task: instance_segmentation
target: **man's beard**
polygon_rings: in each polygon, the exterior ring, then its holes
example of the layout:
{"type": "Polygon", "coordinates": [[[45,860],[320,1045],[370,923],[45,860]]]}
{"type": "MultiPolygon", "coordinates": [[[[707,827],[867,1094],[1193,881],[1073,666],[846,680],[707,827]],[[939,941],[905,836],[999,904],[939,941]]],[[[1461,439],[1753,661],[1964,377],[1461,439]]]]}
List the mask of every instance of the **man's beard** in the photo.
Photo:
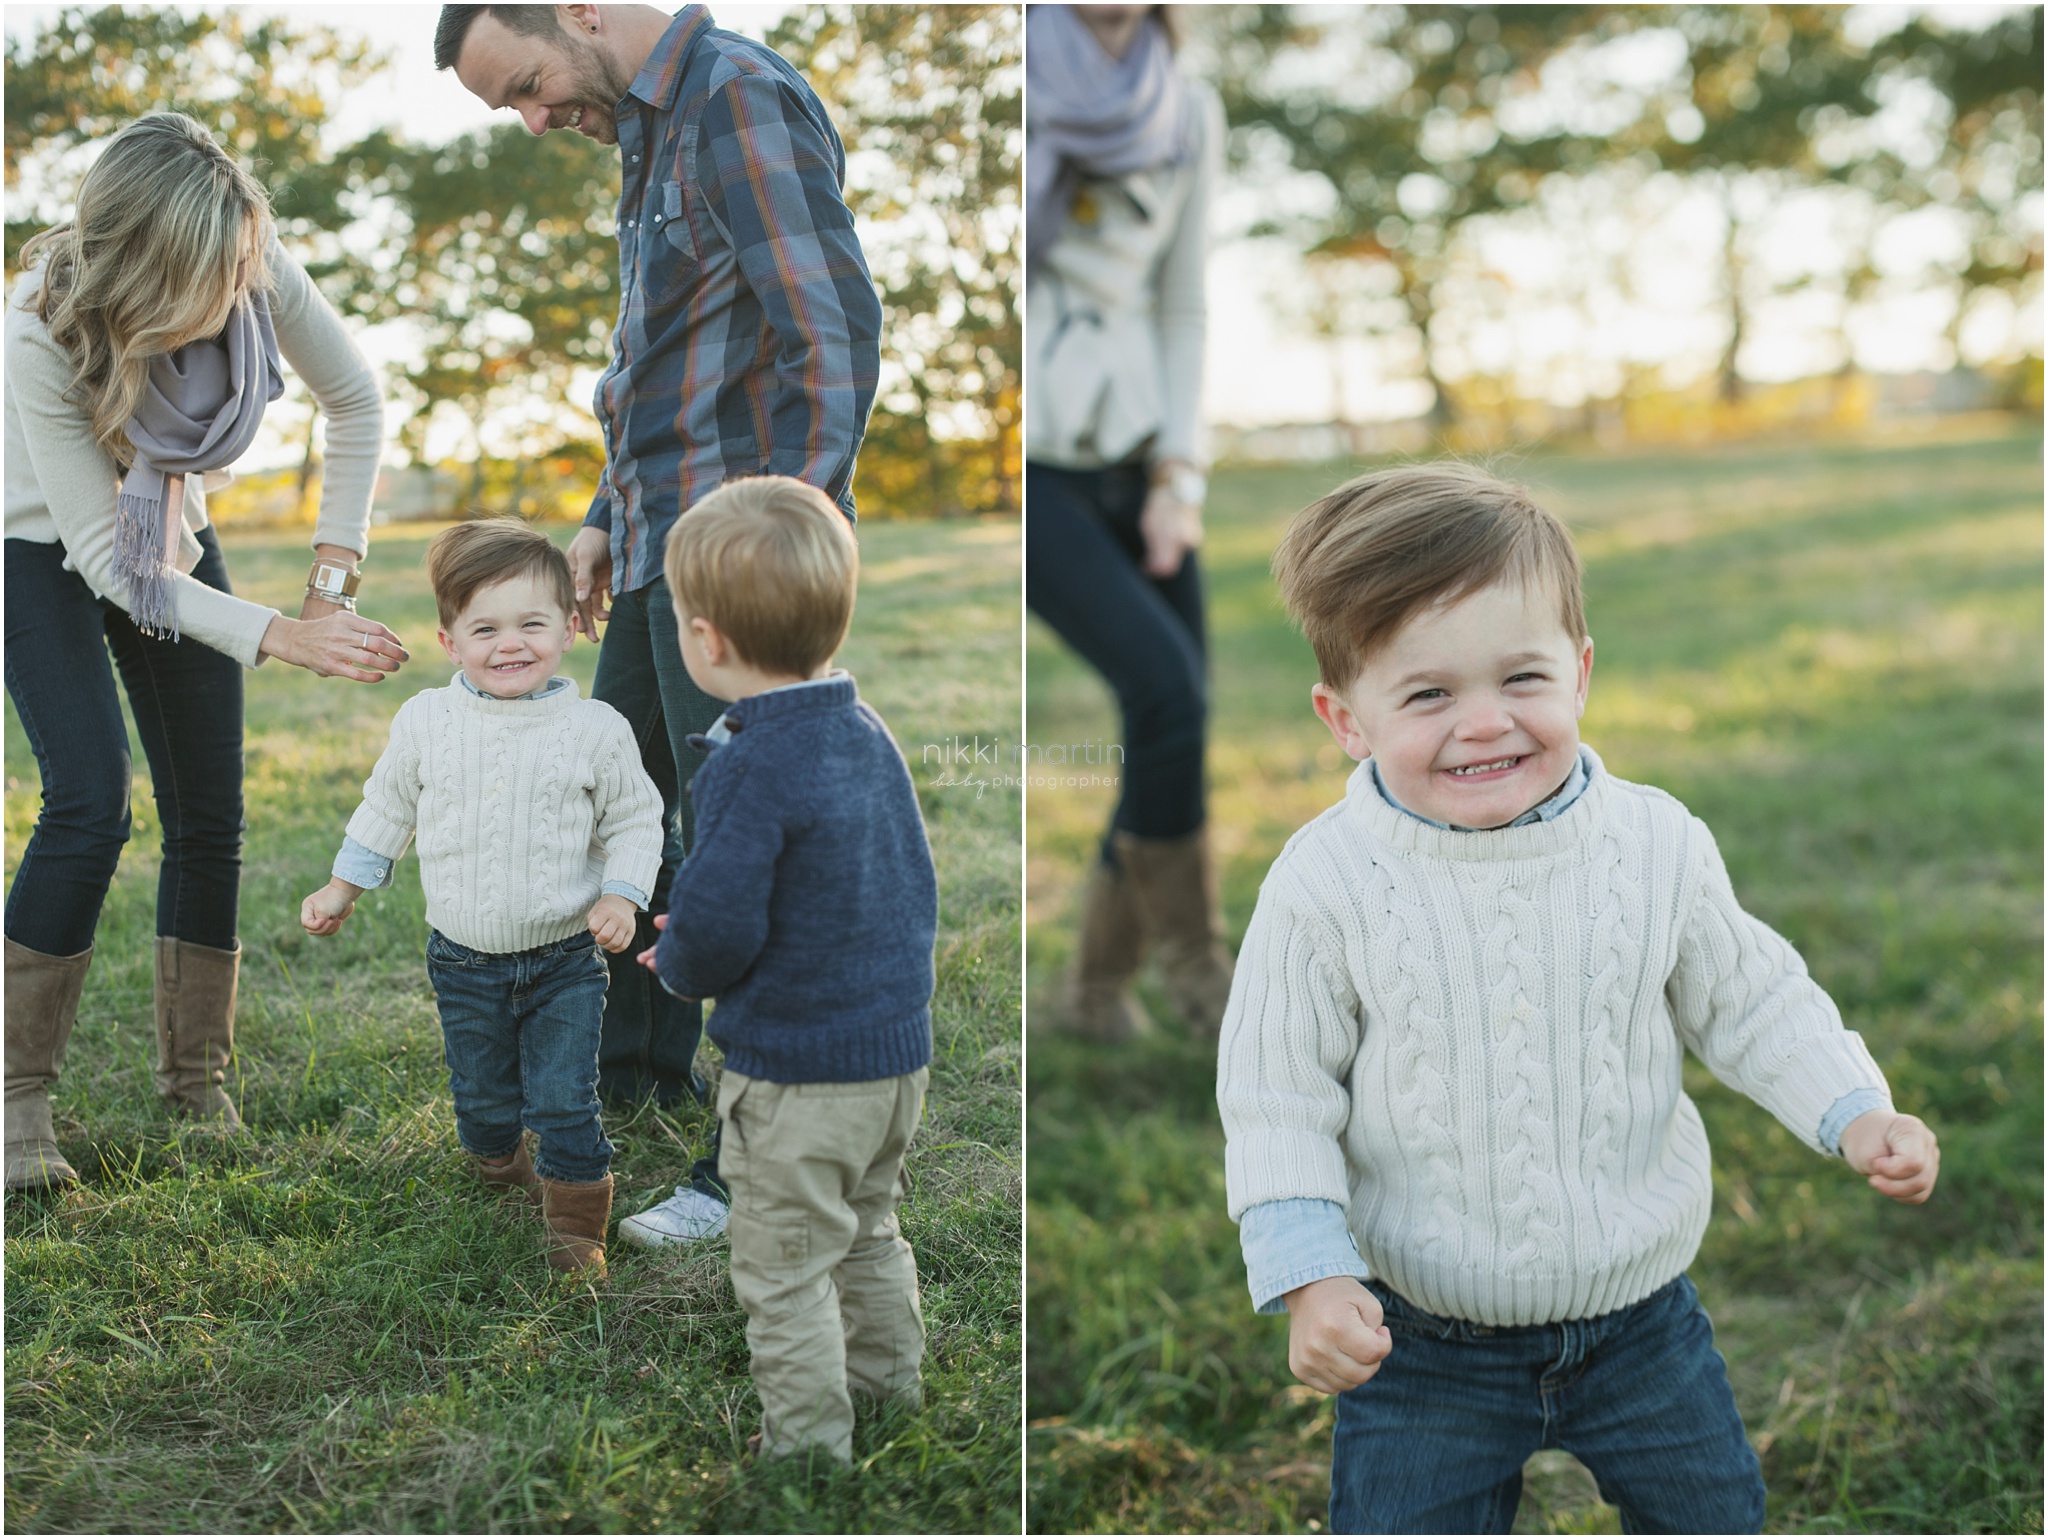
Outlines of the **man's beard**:
{"type": "Polygon", "coordinates": [[[614,79],[612,62],[599,53],[594,46],[586,45],[584,51],[573,59],[573,94],[565,110],[572,115],[580,108],[583,114],[580,126],[575,130],[601,143],[612,145],[617,144],[616,105],[626,94],[632,83],[631,79],[614,79]]]}

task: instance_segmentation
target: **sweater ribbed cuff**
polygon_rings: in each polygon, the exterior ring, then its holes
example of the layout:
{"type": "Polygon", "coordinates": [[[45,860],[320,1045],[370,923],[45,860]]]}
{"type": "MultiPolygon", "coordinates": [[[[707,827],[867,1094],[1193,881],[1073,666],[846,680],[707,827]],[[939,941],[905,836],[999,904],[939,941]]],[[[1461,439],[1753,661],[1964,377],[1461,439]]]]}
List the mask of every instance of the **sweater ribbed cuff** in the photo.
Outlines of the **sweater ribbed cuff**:
{"type": "Polygon", "coordinates": [[[1305,1198],[1348,1204],[1351,1194],[1341,1145],[1329,1137],[1302,1129],[1268,1128],[1233,1130],[1226,1146],[1226,1188],[1231,1219],[1237,1222],[1247,1208],[1260,1203],[1305,1198]]]}
{"type": "Polygon", "coordinates": [[[1890,1105],[1889,1087],[1882,1073],[1857,1033],[1846,1030],[1809,1037],[1779,1070],[1768,1089],[1757,1097],[1784,1125],[1810,1147],[1822,1154],[1835,1154],[1821,1138],[1821,1127],[1839,1099],[1853,1091],[1870,1089],[1884,1096],[1883,1105],[1890,1105]]]}
{"type": "Polygon", "coordinates": [[[644,893],[652,893],[659,877],[662,851],[659,843],[646,845],[615,843],[607,846],[603,880],[607,884],[616,882],[629,885],[644,893]]]}
{"type": "Polygon", "coordinates": [[[345,831],[346,836],[375,853],[395,862],[402,857],[412,838],[414,830],[410,824],[396,822],[380,814],[365,803],[360,805],[350,819],[345,831]]]}

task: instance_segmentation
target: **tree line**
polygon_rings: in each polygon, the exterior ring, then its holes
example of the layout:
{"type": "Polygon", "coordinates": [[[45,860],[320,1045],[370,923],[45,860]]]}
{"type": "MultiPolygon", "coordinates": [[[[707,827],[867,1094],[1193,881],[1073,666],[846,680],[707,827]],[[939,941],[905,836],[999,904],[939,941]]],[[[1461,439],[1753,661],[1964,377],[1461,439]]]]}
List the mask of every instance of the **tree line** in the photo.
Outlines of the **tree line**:
{"type": "MultiPolygon", "coordinates": [[[[617,305],[618,152],[567,132],[534,138],[516,121],[427,146],[384,128],[337,148],[322,139],[341,97],[389,66],[389,58],[338,28],[290,17],[252,18],[232,8],[191,14],[163,7],[67,7],[30,39],[9,40],[5,59],[6,259],[11,273],[22,243],[62,210],[86,146],[148,110],[180,109],[203,123],[269,187],[281,237],[341,313],[367,325],[403,320],[420,338],[416,361],[387,371],[390,394],[409,410],[398,440],[418,460],[435,424],[464,424],[471,470],[470,502],[480,502],[488,473],[510,461],[509,505],[521,505],[529,467],[594,479],[600,451],[575,383],[606,363],[617,305]]],[[[848,201],[861,225],[885,313],[883,378],[856,486],[864,512],[907,514],[1015,510],[1019,488],[1021,29],[1013,7],[816,7],[783,20],[768,41],[811,78],[840,128],[849,156],[848,201]]],[[[309,424],[301,487],[317,469],[309,424]]]]}
{"type": "Polygon", "coordinates": [[[1715,376],[1723,400],[1744,393],[1743,352],[1772,287],[1752,269],[1757,228],[1791,192],[1824,187],[1852,190],[1865,216],[1838,270],[1808,280],[1828,283],[1843,315],[1874,293],[1881,276],[1871,251],[1890,217],[1937,208],[1962,232],[1940,278],[1954,298],[1950,338],[1987,297],[2020,306],[2039,291],[2041,268],[2043,13],[2039,5],[1968,21],[1925,10],[1875,38],[1855,8],[1831,5],[1418,5],[1357,7],[1227,6],[1196,13],[1232,128],[1232,157],[1241,173],[1304,172],[1327,192],[1314,212],[1269,218],[1252,233],[1290,233],[1307,253],[1310,291],[1297,306],[1325,340],[1365,330],[1402,336],[1433,395],[1438,427],[1456,418],[1459,391],[1445,363],[1444,293],[1478,226],[1540,208],[1547,184],[1626,167],[1638,180],[1667,171],[1713,193],[1726,215],[1719,259],[1723,341],[1715,376]],[[1602,68],[1634,50],[1637,69],[1602,68]]]}

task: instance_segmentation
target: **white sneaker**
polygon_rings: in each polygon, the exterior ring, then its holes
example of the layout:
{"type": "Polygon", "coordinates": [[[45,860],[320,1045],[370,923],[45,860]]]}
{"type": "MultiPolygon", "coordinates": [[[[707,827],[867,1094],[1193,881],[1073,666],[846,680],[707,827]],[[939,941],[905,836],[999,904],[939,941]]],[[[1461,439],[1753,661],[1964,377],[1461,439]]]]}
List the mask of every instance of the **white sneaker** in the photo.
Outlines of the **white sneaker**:
{"type": "Polygon", "coordinates": [[[618,1227],[620,1239],[648,1248],[680,1244],[717,1237],[726,1231],[729,1210],[727,1205],[689,1186],[677,1186],[673,1195],[638,1214],[621,1219],[618,1227]]]}

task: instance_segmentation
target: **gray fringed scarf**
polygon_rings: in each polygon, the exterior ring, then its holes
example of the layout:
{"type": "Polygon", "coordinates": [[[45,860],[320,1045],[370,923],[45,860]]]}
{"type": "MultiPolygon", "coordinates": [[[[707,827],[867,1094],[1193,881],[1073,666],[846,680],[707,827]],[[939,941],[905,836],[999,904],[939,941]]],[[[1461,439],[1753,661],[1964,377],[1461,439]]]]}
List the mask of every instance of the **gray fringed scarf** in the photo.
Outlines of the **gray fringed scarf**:
{"type": "Polygon", "coordinates": [[[1112,59],[1069,5],[1031,5],[1027,14],[1027,86],[1030,102],[1027,147],[1027,270],[1037,267],[1065,226],[1075,191],[1083,175],[1113,176],[1178,162],[1187,155],[1192,139],[1193,105],[1161,22],[1149,14],[1124,58],[1112,59]]]}
{"type": "Polygon", "coordinates": [[[178,630],[168,573],[174,566],[182,522],[182,476],[227,467],[250,448],[268,404],[284,391],[276,339],[266,295],[256,290],[236,305],[222,333],[152,359],[141,397],[125,429],[136,456],[122,484],[117,506],[114,571],[128,588],[130,617],[143,633],[177,639],[178,630]]]}

